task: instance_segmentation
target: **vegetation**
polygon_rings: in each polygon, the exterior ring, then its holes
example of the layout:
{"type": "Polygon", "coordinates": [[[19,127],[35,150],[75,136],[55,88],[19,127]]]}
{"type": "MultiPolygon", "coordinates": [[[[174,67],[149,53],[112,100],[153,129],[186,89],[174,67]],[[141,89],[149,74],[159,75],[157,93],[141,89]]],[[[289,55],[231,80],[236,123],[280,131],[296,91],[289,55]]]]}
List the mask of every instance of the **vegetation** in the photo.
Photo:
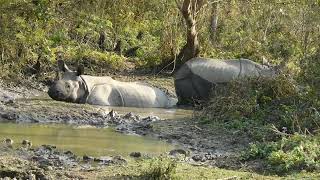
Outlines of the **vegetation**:
{"type": "MultiPolygon", "coordinates": [[[[53,74],[57,56],[62,53],[65,60],[72,64],[84,64],[96,73],[106,73],[113,70],[123,71],[127,69],[127,64],[132,63],[138,68],[160,69],[174,60],[179,61],[186,57],[200,56],[218,58],[248,58],[260,63],[264,56],[275,64],[286,63],[287,71],[276,79],[247,79],[243,81],[236,81],[224,86],[217,87],[208,106],[197,116],[204,125],[219,125],[228,130],[237,131],[250,137],[253,142],[243,157],[244,160],[261,159],[268,164],[270,169],[278,173],[285,173],[295,170],[319,171],[320,155],[319,150],[320,98],[320,2],[316,0],[300,0],[241,1],[231,0],[220,1],[202,0],[94,0],[0,0],[0,63],[1,71],[0,78],[15,78],[19,75],[28,76],[41,73],[41,77],[53,74]],[[38,61],[41,65],[41,70],[32,65],[38,61]],[[185,56],[188,51],[192,51],[189,55],[185,56]]],[[[151,171],[154,176],[170,175],[175,166],[170,164],[164,168],[157,166],[151,171]]]]}
{"type": "MultiPolygon", "coordinates": [[[[250,1],[245,2],[232,0],[222,1],[203,0],[199,1],[187,0],[147,0],[135,1],[123,0],[117,1],[111,0],[107,1],[97,0],[87,1],[79,0],[75,1],[23,0],[1,0],[0,9],[2,13],[0,17],[0,41],[1,67],[9,72],[3,71],[2,77],[12,74],[25,73],[38,59],[42,65],[42,72],[47,73],[53,70],[52,66],[56,60],[58,52],[62,52],[64,59],[74,64],[82,63],[98,72],[106,72],[113,69],[124,69],[126,62],[131,61],[138,67],[152,67],[169,64],[175,57],[182,58],[180,52],[186,44],[189,36],[189,29],[195,27],[194,32],[199,42],[199,52],[194,52],[192,56],[197,55],[218,58],[248,58],[260,62],[262,55],[276,63],[284,61],[289,62],[291,67],[296,70],[314,63],[311,59],[319,52],[319,2],[315,0],[309,1],[289,1],[275,0],[266,2],[250,1]],[[191,25],[186,23],[189,17],[192,21],[191,25]],[[185,12],[189,6],[193,12],[185,12]]],[[[304,71],[307,75],[310,71],[304,71]]]]}
{"type": "Polygon", "coordinates": [[[247,152],[243,156],[245,160],[259,158],[265,159],[267,164],[266,169],[280,173],[291,171],[299,171],[303,170],[308,171],[319,171],[319,164],[320,166],[319,158],[320,154],[319,149],[319,135],[312,137],[304,135],[299,134],[295,134],[290,136],[284,137],[280,140],[276,142],[264,143],[258,143],[252,144],[247,152]]]}
{"type": "Polygon", "coordinates": [[[312,86],[299,86],[297,82],[284,74],[273,79],[263,78],[256,79],[254,78],[241,81],[235,81],[224,86],[218,86],[213,93],[212,98],[208,105],[197,115],[203,124],[212,124],[220,126],[232,132],[237,131],[242,134],[248,136],[252,142],[247,152],[243,152],[243,160],[261,159],[268,165],[268,169],[278,173],[284,173],[296,170],[319,171],[319,160],[320,156],[319,151],[319,141],[320,107],[319,92],[317,88],[312,86]]]}
{"type": "Polygon", "coordinates": [[[157,158],[155,158],[150,162],[149,167],[141,177],[143,177],[143,179],[153,179],[166,180],[173,179],[174,177],[177,164],[174,160],[168,159],[161,157],[157,158]]]}

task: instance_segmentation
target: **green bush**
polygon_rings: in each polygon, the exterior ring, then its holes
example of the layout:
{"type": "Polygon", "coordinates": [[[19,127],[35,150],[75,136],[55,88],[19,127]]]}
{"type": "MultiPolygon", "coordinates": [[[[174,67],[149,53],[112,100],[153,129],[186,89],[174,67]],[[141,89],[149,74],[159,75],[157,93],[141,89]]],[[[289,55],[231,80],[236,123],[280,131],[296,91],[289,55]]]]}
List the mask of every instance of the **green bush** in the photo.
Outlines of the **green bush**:
{"type": "Polygon", "coordinates": [[[263,159],[267,165],[267,169],[275,172],[279,174],[286,173],[294,171],[299,171],[303,170],[310,171],[320,171],[320,135],[312,136],[302,135],[297,133],[290,136],[283,136],[280,140],[276,142],[260,143],[255,143],[251,144],[247,151],[244,152],[242,156],[244,160],[255,159],[263,159]]]}
{"type": "MultiPolygon", "coordinates": [[[[140,1],[120,0],[115,3],[111,1],[94,0],[90,1],[50,0],[19,0],[9,1],[0,1],[0,42],[1,64],[11,65],[15,68],[24,67],[37,61],[39,56],[44,57],[39,60],[46,66],[55,60],[54,50],[60,46],[66,49],[76,49],[77,53],[87,50],[95,52],[113,51],[116,43],[119,39],[122,43],[121,49],[124,53],[133,48],[139,48],[134,58],[137,65],[143,68],[169,64],[179,52],[186,42],[186,29],[185,22],[174,0],[144,0],[140,1]],[[102,47],[100,43],[101,34],[105,34],[102,47]],[[136,37],[140,32],[144,34],[141,38],[136,37]]],[[[218,19],[218,26],[214,38],[210,27],[212,12],[212,4],[207,1],[200,1],[205,4],[196,15],[197,27],[201,56],[226,59],[231,58],[245,58],[252,59],[258,62],[264,56],[276,63],[284,61],[289,61],[296,71],[302,70],[308,81],[317,84],[318,66],[313,66],[319,52],[319,37],[318,24],[320,18],[319,11],[319,3],[315,1],[305,1],[288,3],[266,2],[252,2],[224,1],[219,2],[218,19]]],[[[81,59],[74,59],[79,55],[73,55],[69,52],[64,52],[72,57],[73,61],[81,61],[81,59]]],[[[45,67],[45,71],[52,71],[52,68],[45,67]]],[[[93,54],[101,59],[100,55],[93,54]]]]}
{"type": "Polygon", "coordinates": [[[209,124],[213,123],[233,132],[236,131],[249,137],[252,142],[247,150],[243,152],[242,156],[243,160],[251,160],[258,159],[263,161],[268,165],[268,169],[278,173],[285,173],[297,170],[306,170],[308,171],[319,170],[320,161],[319,135],[316,135],[319,129],[320,121],[320,100],[317,94],[317,88],[313,88],[309,86],[301,86],[288,75],[280,75],[274,79],[266,78],[251,78],[234,81],[224,85],[218,85],[213,92],[209,103],[197,115],[202,123],[209,124]]]}
{"type": "Polygon", "coordinates": [[[251,124],[258,126],[260,125],[268,127],[272,124],[277,128],[281,130],[283,127],[287,128],[288,133],[301,132],[305,129],[307,129],[311,132],[319,128],[320,120],[319,112],[320,102],[318,98],[315,94],[315,89],[305,88],[300,86],[288,76],[284,75],[281,75],[273,79],[269,78],[250,78],[236,81],[229,83],[226,85],[218,85],[213,92],[209,103],[198,115],[207,122],[214,121],[222,121],[229,127],[235,128],[247,123],[249,127],[253,128],[251,124]]]}
{"type": "Polygon", "coordinates": [[[167,180],[174,179],[175,172],[177,164],[177,162],[171,159],[160,157],[159,158],[155,158],[151,160],[148,168],[142,173],[141,178],[143,179],[162,180],[167,180]]]}
{"type": "Polygon", "coordinates": [[[82,60],[83,59],[84,59],[91,62],[93,61],[97,63],[105,64],[109,65],[109,67],[114,69],[118,69],[122,67],[124,62],[124,57],[112,52],[103,53],[98,51],[86,50],[80,55],[82,60]]]}
{"type": "Polygon", "coordinates": [[[301,62],[301,67],[300,80],[307,83],[311,86],[318,90],[316,94],[320,95],[320,70],[319,72],[320,66],[320,60],[319,62],[320,56],[320,49],[318,49],[318,51],[313,55],[308,57],[301,62]]]}

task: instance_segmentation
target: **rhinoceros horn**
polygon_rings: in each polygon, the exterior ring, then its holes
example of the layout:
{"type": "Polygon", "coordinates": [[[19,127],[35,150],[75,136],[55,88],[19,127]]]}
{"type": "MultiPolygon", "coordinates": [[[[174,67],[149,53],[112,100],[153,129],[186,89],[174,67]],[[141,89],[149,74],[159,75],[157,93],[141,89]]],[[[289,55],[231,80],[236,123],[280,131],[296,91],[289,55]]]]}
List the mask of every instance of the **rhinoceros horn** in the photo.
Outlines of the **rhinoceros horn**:
{"type": "Polygon", "coordinates": [[[75,79],[76,77],[84,74],[84,67],[83,65],[79,65],[77,68],[77,71],[74,71],[70,70],[68,66],[67,66],[63,60],[58,60],[57,62],[58,66],[58,70],[56,72],[56,76],[55,80],[59,80],[62,79],[66,80],[71,79],[75,79]],[[59,74],[62,73],[62,75],[59,74]]]}

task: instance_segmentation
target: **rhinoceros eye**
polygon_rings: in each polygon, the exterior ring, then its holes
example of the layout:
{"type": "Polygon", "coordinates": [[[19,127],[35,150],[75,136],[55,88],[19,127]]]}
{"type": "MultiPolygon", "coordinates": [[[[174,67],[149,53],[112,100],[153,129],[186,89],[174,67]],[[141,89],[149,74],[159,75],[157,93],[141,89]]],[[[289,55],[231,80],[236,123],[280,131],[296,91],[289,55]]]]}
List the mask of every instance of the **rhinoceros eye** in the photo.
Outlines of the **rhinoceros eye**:
{"type": "Polygon", "coordinates": [[[71,87],[69,83],[66,83],[65,86],[66,89],[69,90],[70,90],[70,86],[71,87]]]}

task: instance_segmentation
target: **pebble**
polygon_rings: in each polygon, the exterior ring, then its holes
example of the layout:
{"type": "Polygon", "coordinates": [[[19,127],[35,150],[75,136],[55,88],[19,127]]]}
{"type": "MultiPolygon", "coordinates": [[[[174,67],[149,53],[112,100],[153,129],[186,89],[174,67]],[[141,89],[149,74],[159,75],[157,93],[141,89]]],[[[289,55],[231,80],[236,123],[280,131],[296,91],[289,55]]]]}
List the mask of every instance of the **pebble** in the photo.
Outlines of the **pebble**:
{"type": "Polygon", "coordinates": [[[117,155],[119,156],[114,156],[113,159],[114,162],[118,164],[122,164],[127,163],[127,160],[122,157],[123,156],[117,155]]]}
{"type": "Polygon", "coordinates": [[[206,157],[202,155],[197,154],[197,155],[192,156],[192,159],[197,162],[200,161],[201,162],[205,162],[206,161],[206,157]]]}
{"type": "Polygon", "coordinates": [[[140,152],[131,152],[130,155],[131,157],[138,158],[142,156],[140,152]]]}
{"type": "Polygon", "coordinates": [[[65,153],[64,151],[64,154],[72,157],[75,157],[75,154],[74,153],[70,151],[66,151],[65,153]]]}
{"type": "Polygon", "coordinates": [[[5,138],[3,142],[5,143],[6,147],[7,146],[12,148],[12,146],[14,142],[12,139],[8,138],[6,138],[6,140],[5,138]]]}
{"type": "Polygon", "coordinates": [[[47,171],[52,171],[53,169],[53,167],[51,166],[46,166],[44,169],[47,171]]]}
{"type": "Polygon", "coordinates": [[[1,116],[3,119],[10,120],[16,120],[20,117],[15,113],[4,113],[6,114],[1,114],[1,116]]]}
{"type": "Polygon", "coordinates": [[[30,173],[28,176],[28,179],[31,180],[36,180],[36,176],[34,174],[30,173]]]}
{"type": "Polygon", "coordinates": [[[180,155],[178,154],[183,155],[186,157],[190,154],[190,152],[182,149],[173,149],[175,150],[171,150],[169,153],[169,155],[173,156],[180,155]]]}
{"type": "Polygon", "coordinates": [[[114,118],[118,117],[118,113],[116,111],[112,110],[109,112],[109,116],[112,118],[114,118]]]}
{"type": "Polygon", "coordinates": [[[51,150],[56,149],[56,146],[52,145],[42,145],[41,147],[48,150],[53,151],[51,150]]]}
{"type": "Polygon", "coordinates": [[[94,161],[95,158],[91,156],[84,155],[83,157],[83,161],[94,161]]]}
{"type": "Polygon", "coordinates": [[[123,116],[123,118],[130,119],[135,117],[133,113],[131,112],[127,113],[127,114],[123,116]]]}
{"type": "Polygon", "coordinates": [[[103,157],[95,158],[94,157],[94,161],[97,162],[107,163],[108,162],[112,162],[112,157],[106,156],[101,156],[103,157]]]}
{"type": "Polygon", "coordinates": [[[128,113],[122,117],[125,119],[132,120],[137,122],[141,120],[141,117],[138,115],[136,115],[131,112],[128,113]]]}
{"type": "Polygon", "coordinates": [[[31,148],[32,146],[32,145],[31,141],[27,140],[22,140],[22,142],[21,143],[23,147],[27,148],[31,148]]]}
{"type": "Polygon", "coordinates": [[[144,121],[152,122],[162,120],[157,116],[148,116],[148,117],[141,119],[144,121]]]}

